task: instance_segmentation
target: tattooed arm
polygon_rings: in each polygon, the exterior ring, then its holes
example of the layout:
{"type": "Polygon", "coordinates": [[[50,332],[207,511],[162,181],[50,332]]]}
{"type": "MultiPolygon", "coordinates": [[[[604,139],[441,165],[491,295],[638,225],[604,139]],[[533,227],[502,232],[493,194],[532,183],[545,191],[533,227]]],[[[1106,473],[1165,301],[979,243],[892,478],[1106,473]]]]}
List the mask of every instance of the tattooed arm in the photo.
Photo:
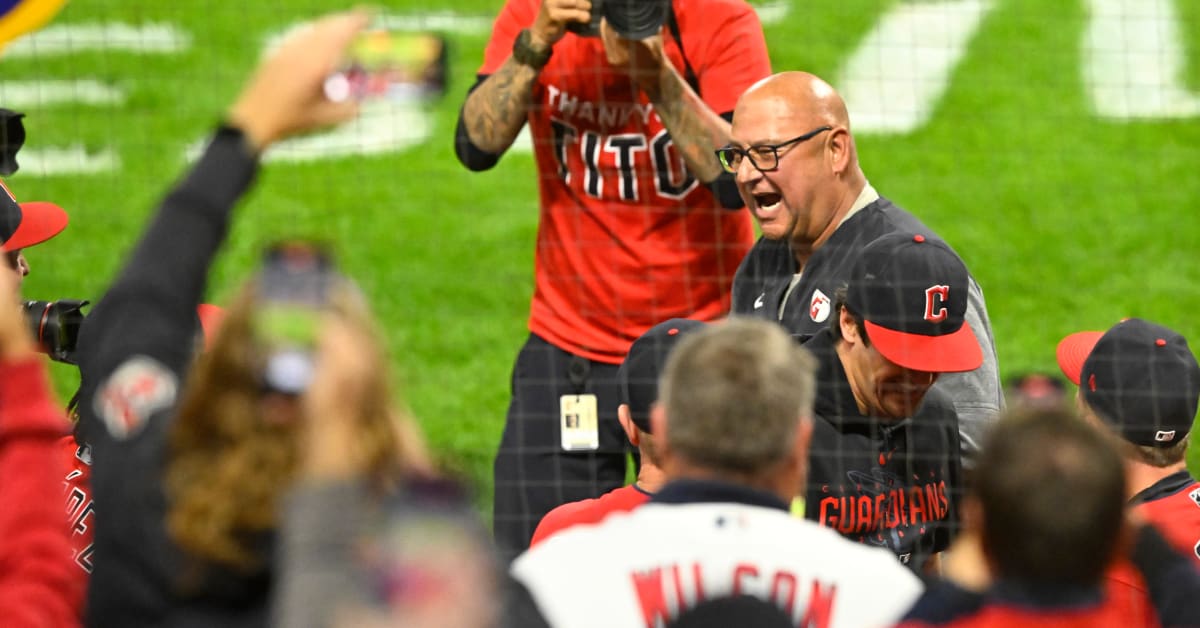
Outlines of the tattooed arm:
{"type": "Polygon", "coordinates": [[[729,143],[731,126],[729,122],[710,109],[687,83],[670,62],[665,60],[655,78],[639,84],[642,90],[655,106],[655,110],[668,130],[675,145],[685,160],[689,169],[703,182],[710,183],[724,172],[713,151],[729,143]]]}
{"type": "Polygon", "coordinates": [[[501,154],[509,148],[526,121],[527,110],[532,100],[532,87],[538,76],[538,70],[509,58],[495,73],[487,77],[468,95],[461,113],[461,118],[470,142],[483,151],[494,154],[501,154]]]}
{"type": "MultiPolygon", "coordinates": [[[[540,69],[519,62],[510,56],[497,70],[484,78],[469,94],[460,113],[459,132],[466,136],[460,139],[460,145],[465,140],[473,149],[497,157],[509,148],[525,122],[532,99],[532,89],[540,69]]],[[[565,34],[567,22],[589,22],[591,5],[589,0],[543,0],[536,16],[529,28],[529,49],[538,54],[549,51],[565,34]]],[[[462,159],[464,147],[460,147],[459,154],[462,159]]]]}

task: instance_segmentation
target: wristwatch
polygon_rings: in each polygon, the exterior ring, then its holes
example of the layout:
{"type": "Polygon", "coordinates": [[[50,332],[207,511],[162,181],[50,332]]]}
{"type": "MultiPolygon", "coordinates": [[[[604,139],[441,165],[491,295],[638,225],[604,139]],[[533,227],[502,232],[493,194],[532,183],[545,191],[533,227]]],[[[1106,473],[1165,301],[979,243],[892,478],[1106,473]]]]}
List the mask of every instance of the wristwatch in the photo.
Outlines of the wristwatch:
{"type": "Polygon", "coordinates": [[[552,48],[549,47],[542,51],[538,51],[533,48],[531,41],[531,33],[528,28],[522,30],[514,41],[512,52],[512,58],[521,64],[532,68],[538,70],[542,69],[548,62],[552,54],[552,48]]]}

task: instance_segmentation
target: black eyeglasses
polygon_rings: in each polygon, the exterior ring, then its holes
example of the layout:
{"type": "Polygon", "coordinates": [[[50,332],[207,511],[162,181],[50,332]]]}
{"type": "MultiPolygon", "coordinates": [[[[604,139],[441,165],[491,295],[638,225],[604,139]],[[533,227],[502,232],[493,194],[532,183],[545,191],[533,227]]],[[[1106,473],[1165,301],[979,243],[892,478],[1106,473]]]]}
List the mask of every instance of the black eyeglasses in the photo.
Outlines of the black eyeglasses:
{"type": "Polygon", "coordinates": [[[779,149],[794,144],[808,140],[825,131],[833,130],[831,126],[826,125],[791,139],[775,144],[764,144],[754,145],[744,149],[734,146],[726,146],[716,150],[715,152],[724,170],[729,173],[735,173],[745,157],[749,157],[751,163],[760,172],[771,172],[778,169],[779,149]]]}

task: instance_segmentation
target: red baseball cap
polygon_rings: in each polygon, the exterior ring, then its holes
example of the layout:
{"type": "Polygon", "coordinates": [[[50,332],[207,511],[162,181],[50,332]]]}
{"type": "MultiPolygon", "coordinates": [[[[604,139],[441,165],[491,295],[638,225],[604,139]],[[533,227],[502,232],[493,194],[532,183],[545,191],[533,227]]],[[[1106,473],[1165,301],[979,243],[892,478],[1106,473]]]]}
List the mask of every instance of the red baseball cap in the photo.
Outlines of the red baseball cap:
{"type": "Polygon", "coordinates": [[[958,255],[944,242],[918,234],[897,232],[880,237],[866,246],[857,260],[848,286],[846,303],[851,311],[862,317],[871,344],[888,360],[904,368],[933,373],[972,371],[982,364],[982,349],[976,336],[965,319],[968,303],[969,273],[958,255]]]}
{"type": "Polygon", "coordinates": [[[1061,340],[1056,349],[1056,358],[1062,372],[1071,382],[1078,386],[1081,380],[1081,373],[1085,362],[1095,346],[1105,332],[1099,331],[1081,331],[1069,335],[1061,340]]]}
{"type": "Polygon", "coordinates": [[[67,213],[58,205],[47,202],[33,202],[19,203],[4,183],[0,180],[0,189],[4,190],[0,197],[0,243],[7,252],[29,247],[46,241],[64,230],[69,222],[67,213]]]}

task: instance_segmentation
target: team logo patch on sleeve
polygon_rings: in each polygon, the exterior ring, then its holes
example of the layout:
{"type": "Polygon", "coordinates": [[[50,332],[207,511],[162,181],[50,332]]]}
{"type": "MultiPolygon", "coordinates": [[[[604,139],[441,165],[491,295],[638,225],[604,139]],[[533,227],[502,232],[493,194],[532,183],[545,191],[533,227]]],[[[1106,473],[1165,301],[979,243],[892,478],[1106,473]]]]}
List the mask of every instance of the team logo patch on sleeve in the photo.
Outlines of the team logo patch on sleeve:
{"type": "Polygon", "coordinates": [[[126,439],[138,433],[152,414],[173,405],[178,389],[178,379],[174,373],[157,361],[146,356],[134,356],[121,365],[101,387],[95,399],[95,411],[104,422],[110,434],[116,439],[126,439]]]}
{"type": "Polygon", "coordinates": [[[831,304],[829,297],[818,289],[814,291],[810,305],[810,317],[814,322],[821,323],[825,322],[830,314],[831,304]]]}

